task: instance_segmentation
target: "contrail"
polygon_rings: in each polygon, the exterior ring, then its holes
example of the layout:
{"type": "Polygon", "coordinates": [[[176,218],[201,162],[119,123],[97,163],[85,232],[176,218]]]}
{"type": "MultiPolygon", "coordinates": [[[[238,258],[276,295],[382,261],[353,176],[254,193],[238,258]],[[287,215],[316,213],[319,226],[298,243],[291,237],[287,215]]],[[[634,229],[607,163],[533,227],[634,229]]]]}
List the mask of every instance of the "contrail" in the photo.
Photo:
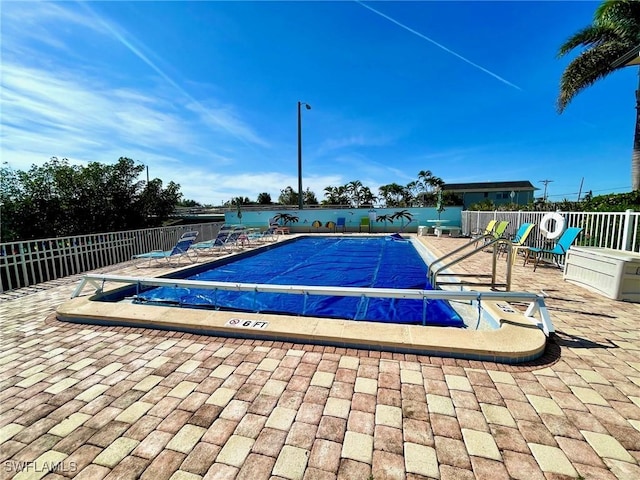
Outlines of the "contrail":
{"type": "Polygon", "coordinates": [[[231,117],[233,125],[229,125],[228,119],[214,115],[197,100],[169,76],[146,55],[115,28],[98,14],[84,2],[78,3],[83,8],[123,45],[159,75],[168,83],[190,101],[194,109],[213,123],[224,129],[244,144],[250,146],[249,142],[259,144],[263,146],[268,144],[254,134],[250,130],[240,123],[231,117]]]}
{"type": "Polygon", "coordinates": [[[498,80],[518,90],[523,91],[520,87],[512,83],[487,69],[477,64],[428,37],[413,29],[405,25],[377,10],[365,4],[358,0],[353,0],[358,4],[397,25],[404,29],[433,44],[443,50],[484,72],[498,80]]]}

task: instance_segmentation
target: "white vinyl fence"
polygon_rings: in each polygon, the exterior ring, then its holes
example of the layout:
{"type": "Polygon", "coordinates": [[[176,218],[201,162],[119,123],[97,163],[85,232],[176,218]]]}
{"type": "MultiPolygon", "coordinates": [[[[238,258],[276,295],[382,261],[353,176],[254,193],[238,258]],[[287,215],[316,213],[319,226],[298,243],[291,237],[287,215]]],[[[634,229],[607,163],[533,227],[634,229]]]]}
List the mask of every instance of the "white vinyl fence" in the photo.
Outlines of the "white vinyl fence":
{"type": "Polygon", "coordinates": [[[117,264],[131,259],[132,255],[157,250],[170,250],[185,231],[199,231],[197,241],[204,241],[215,238],[223,222],[153,228],[117,232],[12,242],[0,244],[0,292],[21,288],[117,264]]]}
{"type": "MultiPolygon", "coordinates": [[[[574,244],[581,246],[593,246],[640,253],[640,212],[629,210],[623,212],[557,212],[565,218],[566,223],[565,227],[579,227],[583,229],[574,244]]],[[[544,242],[546,238],[541,235],[538,228],[542,219],[547,212],[511,211],[462,211],[462,231],[464,235],[469,235],[474,231],[482,231],[490,220],[509,220],[508,234],[514,234],[522,223],[534,223],[536,227],[531,234],[528,241],[530,246],[541,247],[547,247],[544,242]]]]}

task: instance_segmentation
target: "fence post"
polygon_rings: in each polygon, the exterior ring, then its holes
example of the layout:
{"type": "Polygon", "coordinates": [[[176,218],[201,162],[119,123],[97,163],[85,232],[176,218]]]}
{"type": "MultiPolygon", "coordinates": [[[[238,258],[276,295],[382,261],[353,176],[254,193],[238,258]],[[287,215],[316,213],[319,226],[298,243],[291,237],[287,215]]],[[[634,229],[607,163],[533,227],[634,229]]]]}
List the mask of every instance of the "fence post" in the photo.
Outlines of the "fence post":
{"type": "Polygon", "coordinates": [[[631,213],[634,211],[631,209],[627,209],[624,213],[624,219],[622,233],[622,245],[623,249],[628,251],[632,250],[631,240],[632,238],[632,230],[631,213]]]}

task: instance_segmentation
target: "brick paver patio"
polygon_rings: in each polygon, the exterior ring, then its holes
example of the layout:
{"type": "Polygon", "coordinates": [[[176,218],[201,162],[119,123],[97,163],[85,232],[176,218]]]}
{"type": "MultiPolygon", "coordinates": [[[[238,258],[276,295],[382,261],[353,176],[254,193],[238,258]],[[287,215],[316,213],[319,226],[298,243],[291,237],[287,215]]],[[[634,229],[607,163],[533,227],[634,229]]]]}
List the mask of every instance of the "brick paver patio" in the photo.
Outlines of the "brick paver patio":
{"type": "MultiPolygon", "coordinates": [[[[55,306],[68,299],[78,279],[64,279],[0,296],[0,450],[2,479],[146,479],[156,480],[239,479],[361,479],[524,480],[577,478],[630,480],[640,478],[640,304],[613,301],[563,281],[559,269],[515,264],[512,289],[545,293],[557,333],[544,358],[534,363],[517,366],[431,357],[278,342],[227,339],[164,331],[69,324],[54,319],[55,306]]],[[[446,252],[465,240],[430,237],[426,240],[435,251],[446,252]]],[[[491,255],[482,253],[463,266],[469,271],[487,270],[491,255]]],[[[162,269],[146,269],[144,276],[160,274],[162,269]]],[[[125,264],[121,273],[141,274],[125,264]]]]}

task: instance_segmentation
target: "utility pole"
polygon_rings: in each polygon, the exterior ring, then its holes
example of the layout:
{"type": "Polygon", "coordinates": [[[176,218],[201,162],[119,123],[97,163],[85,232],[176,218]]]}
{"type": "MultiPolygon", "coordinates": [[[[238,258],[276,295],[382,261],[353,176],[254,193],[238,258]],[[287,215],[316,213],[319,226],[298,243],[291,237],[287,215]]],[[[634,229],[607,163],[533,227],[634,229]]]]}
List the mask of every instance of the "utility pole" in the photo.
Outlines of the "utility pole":
{"type": "Polygon", "coordinates": [[[543,199],[546,204],[547,201],[547,187],[549,183],[553,182],[553,180],[550,180],[546,179],[544,180],[540,180],[539,182],[544,184],[544,188],[543,199]]]}
{"type": "Polygon", "coordinates": [[[581,195],[584,179],[584,177],[582,177],[578,194],[577,202],[580,202],[581,195]]]}

